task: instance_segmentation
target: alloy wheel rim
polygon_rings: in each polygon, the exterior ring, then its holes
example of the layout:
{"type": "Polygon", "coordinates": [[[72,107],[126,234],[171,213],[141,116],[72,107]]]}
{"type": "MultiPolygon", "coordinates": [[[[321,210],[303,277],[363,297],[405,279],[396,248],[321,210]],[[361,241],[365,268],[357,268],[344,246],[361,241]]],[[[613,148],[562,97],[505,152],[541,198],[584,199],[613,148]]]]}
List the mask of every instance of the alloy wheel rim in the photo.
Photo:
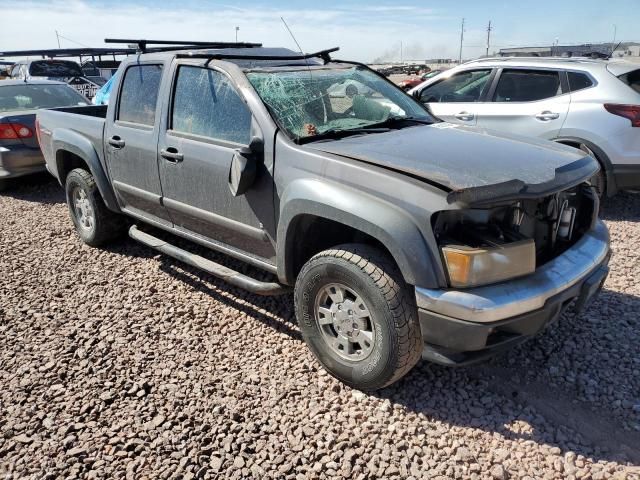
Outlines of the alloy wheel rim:
{"type": "Polygon", "coordinates": [[[76,187],[73,191],[72,198],[74,214],[77,220],[78,224],[83,230],[88,231],[92,230],[95,224],[95,214],[93,208],[85,191],[80,187],[76,187]]]}
{"type": "Polygon", "coordinates": [[[351,288],[339,283],[332,283],[325,286],[317,293],[315,301],[315,318],[323,339],[329,348],[341,358],[352,361],[363,361],[372,353],[376,340],[376,333],[369,309],[361,295],[351,288]]]}

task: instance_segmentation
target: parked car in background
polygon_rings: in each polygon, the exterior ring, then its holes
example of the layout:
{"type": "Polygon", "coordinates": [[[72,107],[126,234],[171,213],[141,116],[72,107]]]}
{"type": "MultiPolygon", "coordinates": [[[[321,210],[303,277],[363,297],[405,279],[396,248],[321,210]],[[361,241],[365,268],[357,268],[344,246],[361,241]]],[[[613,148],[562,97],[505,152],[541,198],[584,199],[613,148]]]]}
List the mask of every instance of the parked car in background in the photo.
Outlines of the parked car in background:
{"type": "Polygon", "coordinates": [[[48,80],[61,81],[66,83],[80,94],[89,99],[93,98],[97,90],[105,83],[104,79],[97,81],[88,79],[78,63],[69,60],[49,59],[42,59],[40,60],[20,60],[13,65],[11,69],[10,76],[15,79],[38,80],[48,80]]]}
{"type": "Polygon", "coordinates": [[[407,91],[415,87],[423,82],[423,80],[419,75],[415,77],[403,80],[398,83],[398,86],[404,90],[407,91]]]}
{"type": "Polygon", "coordinates": [[[497,58],[472,61],[450,70],[414,88],[410,93],[427,105],[433,114],[448,122],[481,127],[529,136],[539,137],[579,148],[595,157],[602,167],[595,184],[600,194],[613,195],[619,190],[640,188],[640,65],[623,61],[577,58],[497,58]]]}
{"type": "Polygon", "coordinates": [[[109,105],[41,110],[38,115],[41,144],[49,170],[65,188],[70,217],[80,238],[88,245],[101,246],[127,231],[137,241],[252,292],[267,295],[292,292],[301,334],[318,361],[333,375],[354,387],[369,390],[386,387],[406,374],[421,357],[447,365],[458,365],[480,360],[533,336],[556,319],[574,299],[580,309],[598,292],[607,275],[609,248],[607,227],[597,217],[599,202],[589,181],[599,169],[596,159],[574,148],[504,133],[480,134],[475,130],[434,120],[425,107],[364,65],[330,59],[330,50],[302,56],[288,49],[237,48],[140,54],[123,60],[109,105]],[[171,236],[149,229],[149,225],[231,256],[266,271],[257,278],[227,268],[172,242],[171,236]],[[334,98],[327,91],[334,84],[365,84],[374,95],[334,98]],[[138,223],[130,228],[125,216],[138,223]]]}
{"type": "Polygon", "coordinates": [[[439,74],[445,71],[446,70],[440,69],[434,69],[421,75],[421,80],[424,81],[434,77],[439,74]]]}
{"type": "Polygon", "coordinates": [[[87,105],[88,101],[65,83],[42,80],[21,81],[11,80],[5,80],[0,83],[0,190],[7,187],[10,179],[21,176],[45,170],[45,163],[36,138],[35,119],[37,109],[67,106],[87,105]]]}

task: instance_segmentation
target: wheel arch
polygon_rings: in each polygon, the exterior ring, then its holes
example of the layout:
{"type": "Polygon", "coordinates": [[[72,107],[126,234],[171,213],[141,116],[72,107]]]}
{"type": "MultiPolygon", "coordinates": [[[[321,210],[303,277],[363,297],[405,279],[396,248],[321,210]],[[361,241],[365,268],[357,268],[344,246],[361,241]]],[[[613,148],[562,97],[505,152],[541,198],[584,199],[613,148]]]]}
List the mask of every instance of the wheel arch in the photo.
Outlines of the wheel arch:
{"type": "Polygon", "coordinates": [[[53,132],[52,140],[53,148],[55,155],[55,166],[58,179],[60,183],[64,186],[68,173],[75,168],[83,168],[89,171],[94,177],[96,184],[106,206],[111,210],[116,212],[120,211],[115,195],[96,151],[91,142],[83,136],[70,130],[63,129],[59,129],[53,132]]]}
{"type": "Polygon", "coordinates": [[[580,144],[584,144],[588,148],[594,153],[605,175],[606,185],[606,196],[613,196],[617,191],[617,187],[615,180],[612,163],[607,154],[593,142],[580,137],[570,136],[561,136],[554,139],[552,141],[576,148],[579,148],[580,144]]]}
{"type": "Polygon", "coordinates": [[[435,288],[439,283],[437,265],[420,230],[405,212],[394,206],[359,192],[312,180],[300,180],[283,196],[278,227],[277,258],[278,277],[282,283],[293,284],[303,264],[316,253],[342,243],[359,242],[376,246],[390,255],[397,265],[407,283],[413,285],[431,285],[435,288]]]}

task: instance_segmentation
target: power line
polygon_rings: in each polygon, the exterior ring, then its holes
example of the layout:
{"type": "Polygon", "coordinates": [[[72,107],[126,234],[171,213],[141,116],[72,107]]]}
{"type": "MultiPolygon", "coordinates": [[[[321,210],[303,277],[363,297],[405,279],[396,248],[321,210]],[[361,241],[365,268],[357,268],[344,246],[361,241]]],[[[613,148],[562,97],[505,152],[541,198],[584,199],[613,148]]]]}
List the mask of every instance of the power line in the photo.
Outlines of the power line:
{"type": "Polygon", "coordinates": [[[464,28],[465,20],[466,19],[462,18],[461,30],[460,39],[459,62],[460,63],[462,63],[462,54],[464,35],[464,28]]]}
{"type": "Polygon", "coordinates": [[[91,48],[91,47],[87,45],[76,41],[64,36],[60,34],[56,31],[56,34],[58,38],[58,45],[60,48],[60,44],[59,39],[61,38],[73,43],[87,48],[91,48]]]}
{"type": "Polygon", "coordinates": [[[488,26],[487,30],[487,34],[486,51],[486,56],[489,56],[490,40],[490,36],[492,29],[491,25],[491,21],[490,20],[488,26]]]}

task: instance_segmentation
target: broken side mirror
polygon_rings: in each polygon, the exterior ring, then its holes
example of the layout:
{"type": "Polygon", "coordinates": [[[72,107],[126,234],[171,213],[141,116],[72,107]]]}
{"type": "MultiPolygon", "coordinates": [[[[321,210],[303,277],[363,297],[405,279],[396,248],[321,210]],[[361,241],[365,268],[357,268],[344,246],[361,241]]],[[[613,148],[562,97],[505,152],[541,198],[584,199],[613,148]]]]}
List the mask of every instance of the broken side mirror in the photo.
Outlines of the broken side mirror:
{"type": "Polygon", "coordinates": [[[233,196],[239,196],[244,194],[253,184],[257,176],[258,164],[262,157],[264,150],[263,140],[258,137],[253,137],[248,146],[239,148],[235,150],[230,167],[228,180],[230,190],[233,196]]]}

